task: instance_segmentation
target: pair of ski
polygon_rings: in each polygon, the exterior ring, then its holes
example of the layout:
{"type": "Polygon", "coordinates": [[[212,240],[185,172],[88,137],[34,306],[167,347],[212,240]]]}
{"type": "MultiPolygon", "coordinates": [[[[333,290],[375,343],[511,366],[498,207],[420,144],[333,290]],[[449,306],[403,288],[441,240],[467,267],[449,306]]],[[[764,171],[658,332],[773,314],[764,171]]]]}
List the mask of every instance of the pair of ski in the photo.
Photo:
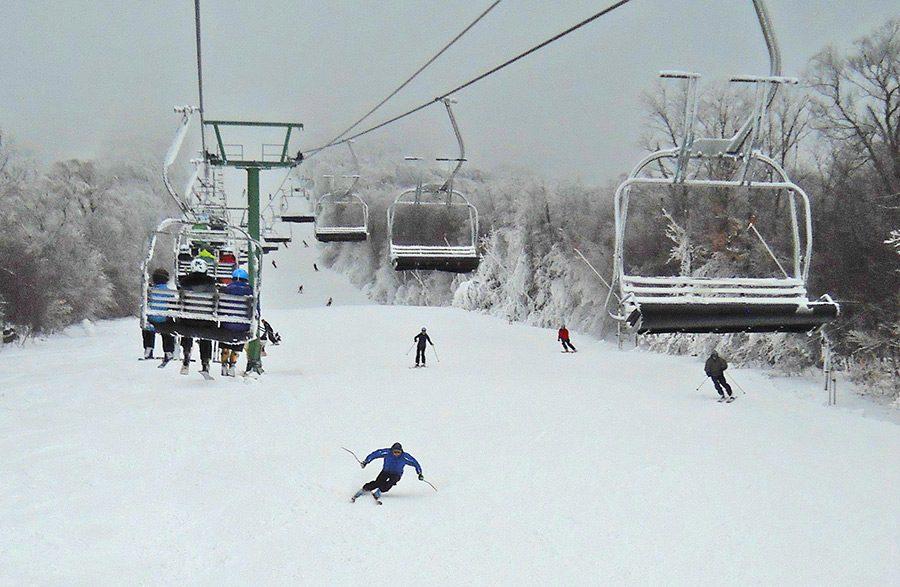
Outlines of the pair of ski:
{"type": "MultiPolygon", "coordinates": [[[[157,365],[159,369],[165,368],[173,359],[175,357],[170,357],[168,358],[164,358],[160,359],[160,365],[157,365]]],[[[148,357],[146,358],[140,358],[137,360],[141,361],[154,360],[158,358],[154,357],[148,357]]]]}
{"type": "MultiPolygon", "coordinates": [[[[379,505],[383,505],[383,503],[379,498],[375,496],[374,492],[371,492],[370,494],[378,506],[379,505]]],[[[351,503],[355,503],[357,497],[355,496],[350,499],[351,503]]]]}
{"type": "MultiPolygon", "coordinates": [[[[201,370],[200,373],[203,378],[207,381],[213,381],[214,379],[208,371],[201,370]]],[[[189,365],[182,365],[180,372],[181,375],[188,375],[189,371],[189,365]]]]}
{"type": "Polygon", "coordinates": [[[428,366],[424,364],[420,365],[416,364],[418,365],[415,365],[408,368],[412,369],[421,368],[425,368],[428,366]]]}
{"type": "Polygon", "coordinates": [[[717,401],[720,403],[731,403],[735,400],[735,396],[728,396],[727,398],[723,396],[721,396],[717,401]]]}

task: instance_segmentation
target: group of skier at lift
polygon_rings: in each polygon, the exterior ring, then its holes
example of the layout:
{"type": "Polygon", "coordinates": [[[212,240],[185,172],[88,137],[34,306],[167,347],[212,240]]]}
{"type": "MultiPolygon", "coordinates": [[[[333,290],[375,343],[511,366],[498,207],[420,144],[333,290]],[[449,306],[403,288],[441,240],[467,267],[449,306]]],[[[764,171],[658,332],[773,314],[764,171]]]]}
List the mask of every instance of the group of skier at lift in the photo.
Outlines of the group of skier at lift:
{"type": "MultiPolygon", "coordinates": [[[[191,261],[188,273],[178,279],[178,286],[180,290],[204,293],[218,293],[244,297],[254,295],[248,272],[241,268],[235,268],[232,272],[230,282],[220,286],[214,275],[215,259],[208,251],[203,250],[191,261]]],[[[235,377],[237,361],[244,344],[219,342],[222,376],[235,377]]],[[[144,351],[144,359],[152,359],[155,346],[156,326],[171,319],[150,313],[148,317],[148,323],[142,332],[144,351]]],[[[213,341],[206,339],[198,339],[202,375],[209,378],[209,369],[212,356],[213,341]]],[[[160,332],[164,355],[160,368],[164,367],[174,358],[175,342],[175,334],[160,332]]],[[[181,374],[188,374],[194,339],[190,337],[181,336],[182,360],[181,374]]],[[[154,289],[169,290],[170,274],[165,268],[158,268],[151,274],[151,284],[154,289]]],[[[281,337],[266,320],[261,320],[264,330],[259,342],[264,345],[266,340],[276,345],[280,343],[281,337]]],[[[233,332],[248,332],[250,324],[223,322],[220,327],[233,332]]],[[[159,295],[151,292],[149,298],[149,309],[164,309],[159,295]]]]}

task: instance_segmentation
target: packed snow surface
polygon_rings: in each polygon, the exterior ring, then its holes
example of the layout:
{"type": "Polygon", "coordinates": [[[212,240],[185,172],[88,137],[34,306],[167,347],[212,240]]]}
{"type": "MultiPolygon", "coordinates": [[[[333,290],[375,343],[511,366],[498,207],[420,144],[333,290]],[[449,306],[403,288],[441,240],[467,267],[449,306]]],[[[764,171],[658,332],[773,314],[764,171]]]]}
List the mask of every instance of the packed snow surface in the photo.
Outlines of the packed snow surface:
{"type": "Polygon", "coordinates": [[[155,362],[139,362],[139,331],[135,319],[102,323],[0,354],[0,584],[261,584],[609,584],[723,584],[738,583],[884,585],[900,583],[900,428],[891,415],[824,405],[825,395],[812,380],[772,378],[751,369],[727,372],[746,391],[732,404],[718,404],[708,383],[694,391],[703,378],[701,358],[665,356],[617,348],[573,333],[578,354],[562,354],[552,332],[453,309],[373,306],[338,274],[312,271],[316,245],[307,249],[296,239],[290,249],[267,258],[265,315],[285,339],[265,357],[266,375],[259,380],[219,378],[207,383],[195,371],[179,376],[177,363],[158,371],[155,362]],[[351,505],[349,496],[379,471],[379,461],[362,471],[342,445],[362,455],[398,441],[419,460],[436,493],[410,470],[378,507],[368,495],[351,505]],[[412,337],[425,325],[437,346],[426,369],[412,369],[412,337]]]}

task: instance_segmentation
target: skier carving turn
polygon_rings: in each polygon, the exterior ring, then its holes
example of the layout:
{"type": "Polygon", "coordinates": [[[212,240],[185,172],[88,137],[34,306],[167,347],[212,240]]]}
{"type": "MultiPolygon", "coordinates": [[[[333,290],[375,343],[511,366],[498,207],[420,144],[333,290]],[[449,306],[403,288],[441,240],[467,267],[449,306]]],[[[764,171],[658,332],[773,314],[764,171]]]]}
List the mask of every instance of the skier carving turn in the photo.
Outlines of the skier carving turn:
{"type": "Polygon", "coordinates": [[[351,498],[351,502],[355,502],[357,498],[368,492],[372,492],[372,496],[379,505],[382,503],[380,499],[382,493],[389,491],[401,479],[405,465],[415,467],[420,482],[424,480],[421,466],[413,456],[403,451],[402,445],[396,441],[391,447],[375,450],[359,463],[363,469],[368,463],[377,459],[384,459],[382,470],[374,480],[363,485],[361,489],[351,498]]]}

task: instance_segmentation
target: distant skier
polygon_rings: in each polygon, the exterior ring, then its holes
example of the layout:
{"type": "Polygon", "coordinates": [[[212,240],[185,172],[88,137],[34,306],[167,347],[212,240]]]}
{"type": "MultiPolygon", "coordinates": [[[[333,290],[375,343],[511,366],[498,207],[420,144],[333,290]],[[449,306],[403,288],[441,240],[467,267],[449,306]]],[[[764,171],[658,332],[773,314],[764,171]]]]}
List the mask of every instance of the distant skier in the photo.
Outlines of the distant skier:
{"type": "MultiPolygon", "coordinates": [[[[180,279],[179,284],[180,288],[189,291],[205,293],[216,293],[216,280],[209,274],[211,267],[203,255],[198,255],[191,263],[189,274],[180,279]]],[[[200,349],[201,365],[201,373],[204,377],[209,378],[209,364],[212,354],[212,341],[200,338],[198,345],[200,349]]],[[[187,375],[193,343],[193,339],[189,337],[182,337],[182,364],[181,373],[187,375]]],[[[182,320],[185,324],[198,323],[203,326],[203,321],[182,320]]]]}
{"type": "Polygon", "coordinates": [[[318,268],[316,263],[314,263],[313,266],[315,271],[318,272],[319,270],[319,268],[318,268]]]}
{"type": "Polygon", "coordinates": [[[562,344],[563,352],[578,352],[572,344],[571,344],[569,332],[565,326],[566,325],[562,325],[558,332],[558,339],[562,344]]]}
{"type": "Polygon", "coordinates": [[[330,307],[333,303],[333,298],[331,297],[329,297],[326,303],[326,307],[330,307]]]}
{"type": "MultiPolygon", "coordinates": [[[[221,342],[220,349],[221,375],[235,377],[235,367],[244,343],[229,343],[221,342]]],[[[237,268],[231,273],[232,281],[222,289],[221,293],[236,296],[253,296],[253,289],[249,282],[249,274],[245,269],[237,268]]],[[[245,333],[250,329],[250,324],[221,322],[222,328],[237,333],[245,333]]]]}
{"type": "Polygon", "coordinates": [[[732,389],[726,380],[723,372],[729,367],[724,358],[720,357],[716,351],[713,351],[705,364],[705,372],[707,376],[711,378],[716,390],[720,396],[720,401],[733,401],[732,389]],[[727,391],[727,400],[725,395],[727,391]]]}
{"type": "Polygon", "coordinates": [[[378,449],[367,456],[361,463],[361,467],[365,468],[371,461],[378,459],[384,459],[382,470],[374,480],[363,485],[361,489],[351,498],[351,502],[355,502],[357,498],[361,496],[366,492],[372,492],[373,498],[380,504],[381,494],[388,491],[400,481],[405,466],[411,466],[415,468],[419,480],[424,480],[421,466],[413,456],[404,452],[401,444],[397,442],[389,448],[378,449]]]}
{"type": "Polygon", "coordinates": [[[417,344],[416,361],[416,367],[418,367],[421,359],[421,366],[425,367],[426,361],[425,351],[426,349],[426,344],[430,344],[434,347],[433,343],[428,335],[425,327],[422,327],[421,331],[414,338],[417,344]]]}
{"type": "MultiPolygon", "coordinates": [[[[155,345],[156,330],[154,325],[169,322],[169,318],[153,314],[154,310],[164,310],[166,306],[163,298],[166,294],[150,292],[149,297],[147,323],[146,327],[142,330],[142,335],[144,350],[144,359],[152,359],[155,345]]],[[[158,268],[151,274],[151,287],[157,289],[170,289],[168,285],[170,275],[168,271],[162,268],[158,268]]],[[[166,364],[174,357],[175,335],[160,333],[164,355],[163,360],[166,364]]]]}
{"type": "Polygon", "coordinates": [[[302,240],[304,247],[308,248],[309,247],[308,243],[304,240],[302,240]]]}
{"type": "Polygon", "coordinates": [[[299,285],[297,292],[298,294],[302,294],[303,292],[303,284],[299,285]]]}
{"type": "Polygon", "coordinates": [[[273,267],[277,269],[277,265],[275,259],[271,259],[273,260],[271,262],[273,267]]]}

